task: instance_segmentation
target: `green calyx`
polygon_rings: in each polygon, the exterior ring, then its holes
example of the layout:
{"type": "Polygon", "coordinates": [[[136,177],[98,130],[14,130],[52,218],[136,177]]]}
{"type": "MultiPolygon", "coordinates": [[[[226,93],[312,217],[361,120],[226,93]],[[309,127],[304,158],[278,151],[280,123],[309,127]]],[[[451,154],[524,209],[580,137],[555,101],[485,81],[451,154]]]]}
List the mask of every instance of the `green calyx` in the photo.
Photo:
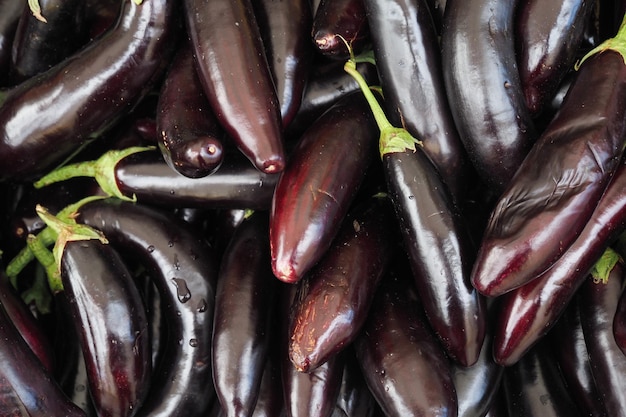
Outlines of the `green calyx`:
{"type": "Polygon", "coordinates": [[[416,151],[416,146],[423,146],[422,142],[412,136],[405,128],[392,126],[373,92],[373,88],[369,86],[364,78],[359,72],[356,67],[358,62],[368,62],[375,63],[372,53],[358,57],[354,56],[352,48],[346,40],[342,38],[350,53],[350,57],[344,66],[344,70],[357,82],[369,105],[380,131],[379,144],[379,150],[381,158],[388,153],[416,151]]]}
{"type": "Polygon", "coordinates": [[[612,38],[606,40],[591,50],[575,64],[574,69],[578,70],[584,61],[596,54],[607,50],[611,50],[620,54],[621,55],[625,65],[626,65],[626,15],[625,15],[616,35],[612,38]]]}
{"type": "Polygon", "coordinates": [[[616,264],[620,262],[622,258],[614,249],[607,248],[600,258],[594,265],[591,271],[591,276],[595,283],[602,283],[606,284],[608,282],[609,276],[616,264]]]}
{"type": "Polygon", "coordinates": [[[41,14],[41,8],[39,4],[38,0],[28,0],[28,5],[31,11],[31,12],[36,19],[44,23],[47,23],[47,19],[41,14]]]}
{"type": "Polygon", "coordinates": [[[33,184],[35,188],[40,188],[58,182],[77,177],[89,177],[94,178],[107,196],[117,198],[128,201],[136,202],[136,195],[129,197],[123,194],[118,186],[115,175],[115,169],[118,163],[125,158],[135,153],[156,149],[153,145],[147,147],[131,147],[120,150],[111,150],[102,154],[97,160],[80,162],[63,166],[54,170],[37,181],[33,184]]]}

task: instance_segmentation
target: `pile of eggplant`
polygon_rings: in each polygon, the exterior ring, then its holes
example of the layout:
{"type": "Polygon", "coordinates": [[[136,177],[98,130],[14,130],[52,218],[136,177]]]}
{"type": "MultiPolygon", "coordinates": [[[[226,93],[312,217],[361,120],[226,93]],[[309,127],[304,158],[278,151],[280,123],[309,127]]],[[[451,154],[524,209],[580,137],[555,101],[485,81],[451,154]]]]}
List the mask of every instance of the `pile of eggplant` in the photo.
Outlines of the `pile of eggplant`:
{"type": "Polygon", "coordinates": [[[0,416],[110,417],[477,417],[626,416],[626,50],[626,1],[613,0],[0,0],[0,416]]]}

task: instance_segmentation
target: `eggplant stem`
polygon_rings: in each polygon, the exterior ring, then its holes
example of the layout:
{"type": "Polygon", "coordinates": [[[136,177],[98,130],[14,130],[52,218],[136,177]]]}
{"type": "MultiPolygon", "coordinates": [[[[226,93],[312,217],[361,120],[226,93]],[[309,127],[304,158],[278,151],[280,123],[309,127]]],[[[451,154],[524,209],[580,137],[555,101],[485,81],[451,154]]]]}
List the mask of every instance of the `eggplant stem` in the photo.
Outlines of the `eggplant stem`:
{"type": "Polygon", "coordinates": [[[47,248],[36,236],[31,234],[27,238],[27,246],[39,262],[43,267],[47,276],[50,289],[54,294],[63,291],[63,287],[60,276],[60,272],[57,267],[54,256],[52,251],[47,248]]]}
{"type": "Polygon", "coordinates": [[[600,284],[606,284],[608,281],[611,272],[617,263],[622,262],[621,256],[615,251],[611,248],[607,248],[604,252],[600,258],[594,265],[590,273],[594,283],[600,284]]]}
{"type": "Polygon", "coordinates": [[[625,65],[626,65],[626,15],[625,13],[617,33],[614,37],[607,39],[603,42],[591,50],[578,61],[575,63],[574,68],[577,71],[580,67],[587,59],[596,54],[607,50],[611,50],[621,55],[625,65]]]}

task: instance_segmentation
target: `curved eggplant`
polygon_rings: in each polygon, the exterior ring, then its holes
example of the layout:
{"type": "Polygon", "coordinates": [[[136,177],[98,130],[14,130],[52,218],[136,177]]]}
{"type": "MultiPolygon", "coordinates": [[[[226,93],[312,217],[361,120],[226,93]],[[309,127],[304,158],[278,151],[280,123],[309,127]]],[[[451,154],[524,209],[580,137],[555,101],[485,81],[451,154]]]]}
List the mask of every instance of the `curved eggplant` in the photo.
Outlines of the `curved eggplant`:
{"type": "Polygon", "coordinates": [[[322,364],[354,341],[360,332],[366,319],[376,291],[389,263],[396,240],[395,236],[396,227],[393,210],[387,197],[372,197],[356,207],[349,212],[329,249],[317,264],[299,282],[290,315],[289,344],[289,357],[296,369],[302,372],[310,372],[322,364]]]}
{"type": "Polygon", "coordinates": [[[270,344],[270,327],[272,322],[278,282],[274,277],[271,269],[269,244],[267,240],[268,230],[268,214],[264,212],[254,212],[243,220],[234,233],[222,259],[216,289],[212,352],[213,376],[216,393],[225,415],[229,417],[250,416],[255,408],[259,393],[263,374],[268,361],[270,344]]]}
{"type": "Polygon", "coordinates": [[[498,194],[502,191],[516,171],[536,138],[532,120],[526,107],[520,83],[515,54],[513,34],[513,23],[518,0],[447,0],[441,38],[442,61],[445,86],[455,123],[468,154],[481,179],[498,194]]]}
{"type": "Polygon", "coordinates": [[[130,254],[144,265],[157,286],[162,300],[168,335],[161,358],[153,373],[150,392],[136,416],[148,417],[201,416],[206,413],[214,397],[211,367],[211,347],[217,268],[213,253],[205,241],[184,224],[156,209],[114,199],[86,203],[79,209],[77,220],[103,232],[113,246],[130,254]]]}
{"type": "Polygon", "coordinates": [[[283,170],[285,163],[280,107],[259,29],[250,0],[184,0],[185,12],[188,32],[196,59],[196,67],[203,90],[215,114],[228,135],[259,170],[268,173],[278,173],[283,170]]]}
{"type": "Polygon", "coordinates": [[[329,247],[362,181],[365,172],[375,154],[377,135],[374,119],[365,101],[359,93],[347,96],[335,104],[316,121],[301,137],[291,155],[287,167],[280,177],[274,193],[270,221],[270,240],[273,272],[278,279],[290,283],[299,281],[321,257],[329,247]]]}
{"type": "Polygon", "coordinates": [[[68,157],[83,145],[105,131],[130,110],[149,90],[163,71],[174,45],[176,9],[173,2],[166,0],[147,0],[138,5],[132,1],[124,1],[117,25],[97,40],[52,68],[0,94],[0,178],[22,180],[45,173],[68,157]]]}

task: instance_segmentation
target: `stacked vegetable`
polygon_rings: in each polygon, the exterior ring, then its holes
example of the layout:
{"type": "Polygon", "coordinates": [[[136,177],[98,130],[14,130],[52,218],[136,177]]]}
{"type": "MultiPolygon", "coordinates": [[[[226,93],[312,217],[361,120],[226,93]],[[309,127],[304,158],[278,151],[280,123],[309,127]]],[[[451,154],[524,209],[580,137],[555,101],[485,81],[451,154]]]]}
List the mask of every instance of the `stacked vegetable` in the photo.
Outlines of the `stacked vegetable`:
{"type": "Polygon", "coordinates": [[[0,190],[3,194],[0,290],[0,415],[15,416],[494,416],[626,416],[626,303],[623,235],[626,230],[626,27],[623,2],[604,0],[430,0],[185,0],[179,3],[168,0],[0,0],[0,190]]]}

